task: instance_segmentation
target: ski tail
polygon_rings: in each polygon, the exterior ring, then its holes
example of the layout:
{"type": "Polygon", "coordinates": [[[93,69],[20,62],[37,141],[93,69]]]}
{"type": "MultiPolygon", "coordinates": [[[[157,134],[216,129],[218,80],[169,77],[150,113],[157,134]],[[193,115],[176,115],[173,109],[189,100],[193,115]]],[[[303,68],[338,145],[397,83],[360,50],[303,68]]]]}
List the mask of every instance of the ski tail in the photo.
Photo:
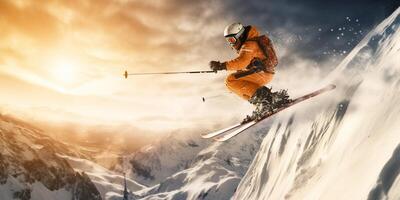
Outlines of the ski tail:
{"type": "Polygon", "coordinates": [[[217,137],[214,138],[215,141],[223,142],[228,140],[233,137],[246,130],[257,123],[258,122],[252,121],[249,122],[241,126],[236,130],[226,134],[221,134],[217,137]]]}
{"type": "Polygon", "coordinates": [[[232,130],[242,125],[240,124],[242,123],[237,123],[239,124],[236,124],[226,128],[213,132],[205,134],[202,134],[201,137],[206,139],[215,137],[219,135],[232,130]]]}

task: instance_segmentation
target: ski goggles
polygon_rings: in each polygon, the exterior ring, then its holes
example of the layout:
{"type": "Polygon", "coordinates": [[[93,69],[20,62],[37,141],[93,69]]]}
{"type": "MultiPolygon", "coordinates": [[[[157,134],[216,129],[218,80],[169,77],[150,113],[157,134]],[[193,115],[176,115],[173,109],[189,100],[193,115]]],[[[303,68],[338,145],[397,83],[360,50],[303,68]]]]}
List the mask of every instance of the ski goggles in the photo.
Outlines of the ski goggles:
{"type": "Polygon", "coordinates": [[[235,45],[237,41],[236,37],[234,36],[226,36],[225,38],[229,44],[230,43],[231,45],[235,45]]]}

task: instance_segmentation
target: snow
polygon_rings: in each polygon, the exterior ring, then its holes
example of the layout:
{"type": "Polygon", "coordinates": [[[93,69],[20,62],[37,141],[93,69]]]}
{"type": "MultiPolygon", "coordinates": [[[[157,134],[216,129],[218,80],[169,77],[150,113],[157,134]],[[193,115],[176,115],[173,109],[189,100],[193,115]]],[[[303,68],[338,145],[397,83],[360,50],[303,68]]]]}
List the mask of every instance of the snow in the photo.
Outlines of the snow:
{"type": "MultiPolygon", "coordinates": [[[[124,157],[122,163],[115,169],[128,172],[127,183],[132,199],[152,200],[193,199],[219,200],[300,199],[345,199],[400,199],[400,135],[398,131],[400,127],[400,68],[400,8],[372,31],[351,51],[339,66],[325,79],[315,83],[308,93],[332,82],[338,85],[337,89],[292,107],[248,130],[227,142],[219,143],[201,139],[198,133],[174,133],[135,153],[124,157]]],[[[89,160],[74,157],[70,154],[81,155],[72,148],[68,150],[34,129],[14,124],[5,120],[0,120],[0,135],[6,132],[13,132],[13,139],[18,142],[20,160],[45,159],[48,166],[56,166],[66,159],[73,170],[87,173],[104,200],[116,200],[122,198],[124,177],[119,173],[107,169],[89,160]]],[[[48,190],[41,182],[27,183],[16,177],[9,176],[4,184],[0,184],[0,200],[12,200],[15,192],[28,188],[32,190],[32,200],[72,200],[72,193],[65,188],[53,191],[48,190]]],[[[17,153],[6,145],[11,141],[0,138],[1,155],[11,157],[17,153]]],[[[16,167],[10,174],[19,172],[16,167]]]]}
{"type": "MultiPolygon", "coordinates": [[[[160,199],[164,200],[171,199],[187,199],[226,200],[230,199],[261,143],[261,139],[265,136],[266,131],[256,131],[249,135],[242,134],[226,143],[215,143],[210,140],[205,140],[201,138],[199,133],[174,133],[162,139],[158,142],[150,146],[144,148],[135,154],[124,158],[124,162],[119,167],[132,176],[135,177],[136,182],[132,181],[141,187],[135,187],[130,184],[131,179],[128,179],[128,188],[131,193],[132,199],[144,199],[149,200],[160,199]],[[139,178],[141,174],[135,173],[135,169],[132,165],[131,159],[134,159],[148,171],[148,175],[154,177],[154,179],[145,181],[145,177],[139,178]],[[139,183],[151,185],[147,187],[139,183]]],[[[122,179],[113,179],[115,173],[98,166],[96,164],[86,160],[63,156],[73,166],[75,170],[85,171],[96,185],[104,200],[112,200],[121,198],[123,183],[122,179]]]]}
{"type": "Polygon", "coordinates": [[[198,135],[188,134],[185,132],[177,132],[169,135],[152,145],[146,147],[132,155],[128,156],[124,159],[124,169],[130,169],[126,171],[128,176],[145,185],[153,186],[159,183],[175,173],[187,167],[200,151],[211,143],[205,140],[201,140],[198,135]]]}
{"type": "MultiPolygon", "coordinates": [[[[39,182],[36,182],[32,184],[31,200],[68,200],[72,199],[71,192],[64,189],[53,191],[48,190],[43,184],[39,182]]],[[[6,183],[2,185],[0,185],[0,199],[3,200],[14,200],[13,193],[25,189],[25,186],[22,184],[16,179],[12,177],[9,177],[6,183]]]]}
{"type": "MultiPolygon", "coordinates": [[[[87,160],[63,155],[58,155],[67,160],[72,167],[77,171],[84,172],[88,175],[92,182],[95,184],[103,199],[116,199],[123,194],[124,187],[123,185],[124,179],[123,175],[118,174],[103,167],[91,161],[87,160]]],[[[136,191],[144,189],[146,187],[128,178],[127,181],[127,187],[132,191],[136,191]]]]}
{"type": "Polygon", "coordinates": [[[0,199],[3,200],[14,200],[13,195],[14,191],[19,191],[25,187],[19,182],[19,181],[12,177],[9,177],[6,183],[2,185],[0,185],[0,199]]]}
{"type": "Polygon", "coordinates": [[[43,184],[39,182],[34,182],[36,183],[32,184],[31,200],[67,200],[72,199],[72,195],[70,191],[65,191],[67,190],[63,189],[52,191],[48,190],[43,184]]]}
{"type": "Polygon", "coordinates": [[[86,198],[99,199],[99,194],[92,186],[90,181],[79,175],[69,166],[65,160],[58,157],[55,152],[61,153],[76,154],[74,148],[69,148],[65,145],[47,136],[40,131],[26,123],[10,117],[0,115],[0,147],[1,151],[0,158],[0,199],[5,200],[14,199],[21,195],[24,199],[30,196],[32,200],[70,200],[74,194],[79,198],[83,197],[86,198]],[[88,190],[84,194],[79,191],[74,189],[73,185],[82,185],[82,190],[88,190]]]}
{"type": "Polygon", "coordinates": [[[388,195],[388,199],[400,199],[400,190],[397,188],[400,188],[400,177],[397,177],[395,182],[394,183],[392,187],[389,191],[387,197],[388,195]]]}
{"type": "Polygon", "coordinates": [[[220,199],[256,200],[263,199],[373,199],[377,196],[388,199],[398,199],[400,195],[400,167],[398,155],[396,150],[399,146],[400,110],[400,67],[398,61],[400,50],[399,9],[364,38],[351,52],[342,52],[348,55],[341,64],[325,79],[309,78],[319,81],[302,93],[313,91],[333,82],[338,86],[336,90],[326,93],[308,101],[296,105],[224,143],[214,143],[194,137],[185,138],[181,135],[171,136],[131,156],[125,158],[122,168],[131,170],[130,176],[140,183],[150,186],[132,192],[135,199],[220,199]]]}
{"type": "Polygon", "coordinates": [[[261,146],[260,150],[239,185],[234,199],[325,199],[399,199],[400,186],[399,181],[400,167],[399,150],[400,109],[400,64],[398,63],[400,56],[400,8],[379,25],[352,51],[348,55],[332,74],[318,85],[322,85],[333,82],[339,86],[336,90],[308,103],[304,103],[275,117],[269,124],[271,127],[261,146]],[[318,107],[318,113],[311,107],[318,107]]]}

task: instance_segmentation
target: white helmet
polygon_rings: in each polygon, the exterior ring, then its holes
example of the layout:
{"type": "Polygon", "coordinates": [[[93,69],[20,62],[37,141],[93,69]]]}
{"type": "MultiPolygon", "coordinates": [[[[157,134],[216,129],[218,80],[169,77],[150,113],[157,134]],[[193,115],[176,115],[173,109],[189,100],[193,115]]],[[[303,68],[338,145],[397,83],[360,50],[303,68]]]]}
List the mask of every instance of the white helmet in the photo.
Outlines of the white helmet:
{"type": "Polygon", "coordinates": [[[229,42],[231,46],[234,46],[237,42],[241,36],[244,32],[245,31],[245,27],[240,23],[234,23],[227,26],[226,27],[224,31],[224,36],[228,42],[229,42]]]}

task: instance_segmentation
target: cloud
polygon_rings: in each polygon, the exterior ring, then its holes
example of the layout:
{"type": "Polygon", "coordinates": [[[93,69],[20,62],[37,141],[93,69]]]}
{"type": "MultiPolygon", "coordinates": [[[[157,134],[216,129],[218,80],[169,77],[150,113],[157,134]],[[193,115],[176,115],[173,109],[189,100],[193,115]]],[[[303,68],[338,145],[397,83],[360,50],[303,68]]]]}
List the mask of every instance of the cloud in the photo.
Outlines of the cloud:
{"type": "MultiPolygon", "coordinates": [[[[101,0],[82,3],[67,1],[26,1],[20,6],[18,2],[6,1],[0,5],[0,16],[4,22],[4,35],[9,37],[2,37],[0,48],[16,51],[21,55],[20,59],[14,59],[10,67],[23,68],[38,73],[45,77],[50,69],[55,67],[47,61],[55,57],[61,57],[65,60],[79,60],[84,78],[97,78],[110,72],[119,70],[122,66],[135,71],[175,70],[206,68],[209,59],[219,57],[218,53],[222,47],[226,47],[221,36],[222,28],[226,24],[225,19],[219,16],[221,5],[214,1],[197,1],[193,2],[181,1],[158,2],[124,1],[105,1],[101,0]]],[[[1,55],[0,60],[9,59],[8,55],[1,55]]]]}
{"type": "Polygon", "coordinates": [[[272,0],[268,1],[252,0],[244,2],[236,0],[223,2],[228,11],[234,14],[236,20],[249,24],[257,25],[263,31],[269,32],[272,37],[293,49],[292,53],[296,53],[305,58],[321,61],[337,56],[336,62],[340,61],[345,55],[344,51],[349,52],[364,36],[370,29],[382,20],[387,15],[386,8],[392,0],[376,1],[378,0],[332,1],[329,2],[316,0],[299,1],[291,0],[272,0]],[[288,40],[287,32],[295,36],[288,40]],[[345,30],[338,30],[344,27],[348,28],[345,30]]]}
{"type": "MultiPolygon", "coordinates": [[[[30,83],[18,87],[18,91],[8,94],[6,99],[10,102],[15,102],[15,107],[23,107],[44,118],[59,113],[65,117],[80,122],[86,117],[98,123],[108,123],[112,121],[135,122],[149,122],[162,121],[169,122],[158,127],[166,129],[208,123],[226,123],[239,118],[252,108],[248,103],[227,92],[223,81],[225,73],[202,75],[194,75],[133,77],[126,80],[121,77],[122,71],[141,72],[197,70],[207,70],[209,60],[226,60],[236,56],[222,37],[223,28],[234,20],[258,26],[262,32],[268,32],[272,38],[280,56],[280,71],[272,85],[282,88],[294,88],[299,85],[306,87],[319,78],[311,78],[306,76],[322,76],[325,71],[318,68],[322,66],[333,67],[324,63],[316,64],[323,51],[331,52],[326,47],[341,50],[346,40],[336,41],[337,30],[345,21],[348,13],[352,20],[358,17],[361,23],[357,31],[369,29],[382,16],[380,3],[376,1],[368,7],[358,1],[343,3],[330,2],[325,4],[312,0],[301,3],[290,0],[282,1],[276,0],[266,1],[227,1],[201,0],[197,1],[175,0],[130,1],[120,0],[98,0],[79,2],[63,0],[57,1],[1,1],[0,6],[0,73],[17,77],[18,81],[6,82],[13,86],[21,80],[30,83]],[[65,70],[58,70],[70,61],[74,64],[74,81],[66,83],[59,80],[65,70]],[[203,103],[201,97],[213,96],[217,94],[227,94],[203,103]],[[304,74],[304,78],[290,78],[297,73],[304,74]],[[46,87],[57,92],[38,89],[36,85],[46,87]],[[371,6],[378,8],[372,14],[364,15],[371,10],[371,6]],[[37,112],[37,107],[47,107],[37,112]],[[334,13],[342,8],[343,12],[334,13]],[[296,80],[305,82],[296,84],[296,80]],[[336,29],[332,34],[331,27],[336,29]]],[[[353,46],[362,35],[349,37],[354,40],[353,46]]],[[[354,20],[345,26],[357,26],[354,20]]],[[[152,126],[145,123],[141,126],[152,126]]],[[[325,56],[331,58],[332,53],[325,56]]]]}
{"type": "Polygon", "coordinates": [[[27,5],[23,6],[19,6],[12,3],[6,0],[0,4],[0,14],[1,24],[4,29],[2,29],[2,38],[7,37],[5,38],[13,37],[14,34],[19,34],[35,40],[41,43],[46,43],[48,44],[52,42],[57,38],[58,34],[58,20],[53,16],[47,12],[45,7],[35,1],[27,3],[27,5]]]}

